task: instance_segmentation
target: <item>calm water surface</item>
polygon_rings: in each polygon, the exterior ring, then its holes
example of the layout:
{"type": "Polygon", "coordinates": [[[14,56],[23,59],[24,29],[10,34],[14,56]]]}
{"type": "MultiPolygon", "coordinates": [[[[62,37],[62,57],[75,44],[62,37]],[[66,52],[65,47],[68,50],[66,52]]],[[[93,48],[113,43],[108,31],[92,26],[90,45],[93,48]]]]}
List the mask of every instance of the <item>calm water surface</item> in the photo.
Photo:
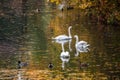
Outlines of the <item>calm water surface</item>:
{"type": "MultiPolygon", "coordinates": [[[[86,20],[85,19],[84,13],[81,12],[78,16],[78,10],[63,11],[65,12],[56,11],[52,11],[49,6],[41,5],[42,7],[40,11],[38,12],[34,9],[30,10],[26,16],[26,25],[27,29],[24,35],[23,35],[25,39],[22,39],[20,45],[19,43],[19,47],[15,47],[9,46],[8,48],[8,52],[2,51],[0,53],[0,80],[120,80],[120,37],[117,35],[120,35],[120,31],[119,33],[120,28],[109,26],[105,26],[95,21],[91,21],[90,19],[86,20]],[[70,57],[69,62],[64,64],[65,67],[63,71],[62,66],[62,62],[60,58],[60,53],[61,55],[62,49],[61,44],[56,43],[52,41],[52,37],[55,37],[59,35],[64,34],[68,35],[68,26],[72,26],[71,32],[72,36],[71,45],[72,50],[70,53],[69,47],[69,43],[65,43],[64,46],[66,52],[67,50],[70,54],[70,57]],[[81,53],[77,56],[75,56],[76,49],[75,48],[75,40],[74,35],[78,35],[79,39],[79,40],[83,40],[89,43],[90,45],[90,51],[86,53],[81,53]],[[22,66],[19,70],[18,68],[18,61],[22,61],[22,66]],[[53,63],[53,67],[52,69],[48,68],[49,63],[53,63]],[[10,51],[13,50],[14,48],[14,51],[10,51]]],[[[4,45],[15,45],[14,41],[13,43],[8,44],[4,42],[4,45]]]]}

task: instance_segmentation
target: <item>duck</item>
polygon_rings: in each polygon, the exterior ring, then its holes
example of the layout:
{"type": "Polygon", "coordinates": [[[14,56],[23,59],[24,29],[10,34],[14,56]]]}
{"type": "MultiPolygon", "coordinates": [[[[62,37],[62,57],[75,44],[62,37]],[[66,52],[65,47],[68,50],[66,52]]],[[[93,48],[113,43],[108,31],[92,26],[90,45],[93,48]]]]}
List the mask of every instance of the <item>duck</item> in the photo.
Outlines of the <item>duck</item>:
{"type": "Polygon", "coordinates": [[[48,66],[49,69],[53,69],[53,64],[50,62],[48,66]]]}
{"type": "Polygon", "coordinates": [[[18,64],[18,69],[22,69],[20,68],[25,67],[29,64],[26,62],[21,62],[19,59],[18,64]]]}

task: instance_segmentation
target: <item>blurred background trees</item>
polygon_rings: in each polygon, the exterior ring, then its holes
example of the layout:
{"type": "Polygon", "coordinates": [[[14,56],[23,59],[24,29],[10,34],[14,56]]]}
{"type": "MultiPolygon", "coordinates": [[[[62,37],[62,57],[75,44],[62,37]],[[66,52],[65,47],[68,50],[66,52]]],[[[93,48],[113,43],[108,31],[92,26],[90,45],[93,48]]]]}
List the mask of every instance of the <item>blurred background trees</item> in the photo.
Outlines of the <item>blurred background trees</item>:
{"type": "Polygon", "coordinates": [[[109,25],[120,25],[120,0],[49,0],[43,1],[37,0],[31,1],[33,0],[0,0],[0,40],[3,39],[8,39],[12,40],[18,36],[18,37],[22,35],[26,30],[27,18],[27,9],[32,9],[31,5],[34,6],[36,5],[34,4],[40,5],[46,2],[46,1],[56,8],[57,7],[61,5],[63,6],[63,11],[65,10],[69,10],[74,9],[78,10],[78,14],[84,14],[80,12],[84,12],[85,13],[84,15],[92,20],[96,21],[96,20],[101,23],[109,25]],[[30,3],[28,8],[28,2],[32,1],[34,3],[30,3]]]}
{"type": "Polygon", "coordinates": [[[63,4],[64,3],[67,7],[70,6],[74,7],[75,8],[79,8],[79,10],[83,10],[86,11],[86,15],[90,17],[91,18],[96,19],[100,22],[106,24],[116,25],[120,25],[120,0],[49,0],[50,3],[52,3],[56,4],[57,7],[59,4],[63,4]]]}
{"type": "Polygon", "coordinates": [[[25,32],[26,18],[25,14],[26,12],[26,7],[27,9],[26,4],[27,0],[0,0],[0,40],[7,40],[14,41],[16,42],[21,35],[25,32]]]}

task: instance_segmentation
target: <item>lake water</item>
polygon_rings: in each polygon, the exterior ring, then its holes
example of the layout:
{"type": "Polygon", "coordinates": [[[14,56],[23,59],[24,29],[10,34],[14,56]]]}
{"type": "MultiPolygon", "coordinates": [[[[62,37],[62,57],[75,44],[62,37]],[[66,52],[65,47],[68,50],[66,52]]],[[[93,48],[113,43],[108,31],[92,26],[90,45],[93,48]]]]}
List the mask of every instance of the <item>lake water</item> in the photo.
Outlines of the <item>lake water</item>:
{"type": "Polygon", "coordinates": [[[27,10],[26,16],[22,19],[25,21],[24,24],[26,27],[24,34],[20,37],[21,41],[17,44],[13,42],[1,42],[0,44],[5,46],[5,47],[1,47],[4,51],[1,50],[0,55],[0,80],[120,80],[120,31],[119,33],[120,28],[116,26],[112,26],[100,24],[98,21],[94,21],[90,19],[86,19],[86,17],[83,12],[76,9],[66,11],[52,10],[50,6],[46,4],[47,5],[39,5],[40,9],[38,12],[38,8],[27,10]],[[68,27],[72,25],[71,31],[72,39],[64,44],[64,50],[69,52],[70,56],[64,59],[68,61],[64,63],[61,59],[60,54],[62,53],[62,49],[61,44],[57,43],[51,39],[55,37],[63,34],[68,35],[68,27]],[[79,41],[83,40],[90,44],[89,51],[87,52],[82,52],[77,56],[75,56],[76,50],[75,46],[76,42],[74,35],[78,35],[79,41]],[[51,62],[53,65],[52,69],[48,67],[51,62]],[[18,65],[19,61],[21,62],[21,66],[18,65]],[[70,51],[69,47],[71,47],[72,51],[70,51]],[[6,47],[6,51],[5,50],[6,47]]]}

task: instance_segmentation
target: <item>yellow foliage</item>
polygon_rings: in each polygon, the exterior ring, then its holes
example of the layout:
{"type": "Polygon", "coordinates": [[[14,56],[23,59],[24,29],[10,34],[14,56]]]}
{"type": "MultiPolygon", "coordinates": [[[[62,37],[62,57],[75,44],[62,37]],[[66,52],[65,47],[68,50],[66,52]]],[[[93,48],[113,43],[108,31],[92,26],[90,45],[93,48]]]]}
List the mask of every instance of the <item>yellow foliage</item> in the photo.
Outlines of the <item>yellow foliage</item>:
{"type": "Polygon", "coordinates": [[[58,0],[50,0],[51,3],[54,3],[59,4],[61,2],[58,0]]]}
{"type": "Polygon", "coordinates": [[[92,2],[86,2],[88,3],[84,3],[79,6],[81,9],[84,9],[91,6],[92,4],[92,2]]]}

